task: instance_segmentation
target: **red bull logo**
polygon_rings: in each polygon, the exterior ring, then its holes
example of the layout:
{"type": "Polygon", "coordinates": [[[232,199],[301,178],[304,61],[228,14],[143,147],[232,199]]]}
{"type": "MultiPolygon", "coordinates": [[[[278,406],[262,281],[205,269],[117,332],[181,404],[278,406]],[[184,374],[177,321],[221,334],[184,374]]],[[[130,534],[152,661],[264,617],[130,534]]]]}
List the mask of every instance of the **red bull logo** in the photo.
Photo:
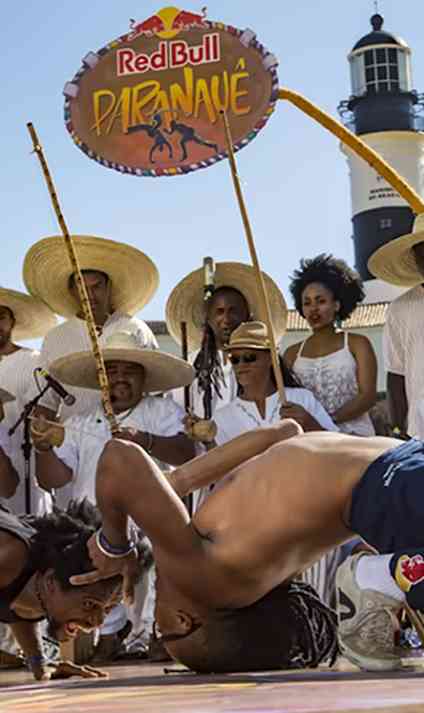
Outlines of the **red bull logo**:
{"type": "Polygon", "coordinates": [[[218,33],[204,34],[201,45],[189,46],[186,41],[180,40],[168,42],[164,41],[160,42],[157,50],[150,54],[142,53],[137,53],[131,48],[119,49],[116,54],[117,64],[117,75],[122,76],[134,74],[141,74],[149,70],[156,71],[193,66],[214,62],[219,62],[221,58],[220,42],[218,33]]]}
{"type": "Polygon", "coordinates": [[[67,128],[75,144],[90,157],[108,168],[139,176],[183,175],[187,172],[210,166],[226,157],[226,139],[221,114],[225,112],[229,120],[235,151],[245,147],[265,125],[272,113],[278,96],[277,60],[249,28],[243,30],[175,7],[166,7],[141,22],[132,21],[130,30],[94,53],[85,56],[82,65],[71,82],[65,84],[65,119],[67,128]]]}
{"type": "Polygon", "coordinates": [[[411,588],[424,580],[424,558],[420,553],[413,556],[404,555],[400,557],[396,566],[395,574],[395,578],[398,585],[404,592],[409,592],[411,588]]]}
{"type": "Polygon", "coordinates": [[[201,27],[205,25],[205,13],[200,15],[185,11],[180,10],[175,7],[167,7],[162,9],[147,19],[138,23],[132,22],[131,31],[127,38],[130,41],[138,37],[143,34],[150,35],[156,35],[162,39],[170,39],[183,30],[192,27],[197,26],[201,27]]]}

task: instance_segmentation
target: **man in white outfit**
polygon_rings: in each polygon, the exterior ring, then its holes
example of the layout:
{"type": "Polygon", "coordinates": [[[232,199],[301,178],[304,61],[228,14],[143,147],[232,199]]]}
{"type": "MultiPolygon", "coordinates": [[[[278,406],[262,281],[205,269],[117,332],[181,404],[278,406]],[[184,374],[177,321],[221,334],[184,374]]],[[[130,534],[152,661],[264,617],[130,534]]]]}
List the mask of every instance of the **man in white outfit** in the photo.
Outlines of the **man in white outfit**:
{"type": "MultiPolygon", "coordinates": [[[[43,336],[56,324],[56,318],[49,308],[40,301],[24,293],[0,287],[0,387],[14,395],[15,399],[3,405],[4,415],[3,425],[6,432],[18,419],[26,402],[36,393],[36,384],[34,378],[34,370],[39,364],[39,352],[19,345],[20,340],[33,339],[43,336]]],[[[24,514],[27,509],[25,494],[25,461],[22,449],[23,428],[21,424],[10,438],[10,458],[19,476],[19,484],[13,497],[8,499],[7,506],[15,514],[24,514]]],[[[34,476],[34,461],[33,456],[30,463],[31,477],[29,511],[35,515],[42,515],[51,508],[51,499],[49,495],[39,488],[34,476]]]]}
{"type": "MultiPolygon", "coordinates": [[[[238,391],[232,368],[223,349],[233,331],[243,322],[259,318],[260,311],[254,270],[250,265],[234,262],[220,262],[215,264],[214,283],[205,294],[204,269],[199,269],[191,272],[178,283],[169,296],[166,306],[166,320],[169,332],[177,342],[181,343],[181,323],[186,322],[188,347],[190,353],[190,360],[194,365],[197,373],[210,369],[212,373],[211,415],[234,399],[238,391]]],[[[287,314],[287,307],[283,296],[277,285],[267,274],[263,275],[273,318],[274,330],[278,339],[284,331],[287,314]]],[[[192,412],[199,417],[205,417],[201,377],[195,379],[190,390],[190,407],[192,412]]],[[[182,390],[174,396],[181,404],[183,399],[182,390]]]]}
{"type": "MultiPolygon", "coordinates": [[[[134,335],[129,333],[116,333],[107,338],[103,353],[110,389],[112,404],[120,429],[121,436],[139,444],[166,470],[168,465],[179,465],[195,456],[194,443],[184,435],[183,410],[170,398],[148,395],[152,392],[162,392],[181,385],[191,384],[194,374],[192,367],[181,359],[159,351],[140,348],[134,335]]],[[[97,407],[89,414],[70,417],[64,424],[64,440],[60,447],[52,448],[47,424],[34,423],[33,437],[37,451],[37,478],[44,489],[57,489],[57,499],[65,509],[71,499],[79,500],[86,498],[95,504],[95,481],[97,464],[105,445],[110,438],[110,428],[101,407],[97,407]]],[[[91,351],[85,351],[57,359],[50,367],[55,378],[67,385],[98,389],[95,361],[91,351]]],[[[126,627],[127,613],[124,606],[120,604],[108,617],[101,631],[101,648],[112,652],[120,642],[118,633],[126,627]]],[[[136,601],[135,612],[141,617],[135,623],[133,635],[143,629],[146,642],[153,628],[153,583],[150,579],[145,602],[136,601]]],[[[51,430],[58,430],[56,424],[51,430]]]]}
{"type": "MultiPolygon", "coordinates": [[[[140,347],[157,348],[156,339],[145,322],[132,316],[150,301],[158,286],[158,272],[153,262],[144,253],[133,247],[100,237],[75,235],[74,241],[96,326],[101,347],[112,333],[125,331],[132,333],[140,347]]],[[[23,273],[25,283],[30,293],[41,299],[66,320],[47,334],[41,347],[41,361],[44,368],[48,370],[52,362],[59,358],[78,351],[90,350],[91,346],[88,330],[84,319],[77,288],[68,257],[65,252],[63,238],[55,236],[43,239],[32,246],[25,257],[23,273]]],[[[89,413],[101,403],[99,391],[72,387],[70,391],[76,400],[72,406],[62,405],[61,415],[63,420],[73,415],[89,413]]],[[[55,413],[60,403],[57,394],[51,393],[41,402],[55,413]]]]}
{"type": "Polygon", "coordinates": [[[392,302],[388,309],[383,335],[383,346],[385,365],[387,373],[387,395],[393,436],[404,438],[414,437],[424,440],[424,371],[422,367],[424,344],[424,332],[422,324],[422,317],[424,309],[424,214],[420,214],[415,219],[412,232],[389,242],[383,246],[372,255],[368,265],[370,272],[379,278],[397,286],[411,288],[392,302]]]}

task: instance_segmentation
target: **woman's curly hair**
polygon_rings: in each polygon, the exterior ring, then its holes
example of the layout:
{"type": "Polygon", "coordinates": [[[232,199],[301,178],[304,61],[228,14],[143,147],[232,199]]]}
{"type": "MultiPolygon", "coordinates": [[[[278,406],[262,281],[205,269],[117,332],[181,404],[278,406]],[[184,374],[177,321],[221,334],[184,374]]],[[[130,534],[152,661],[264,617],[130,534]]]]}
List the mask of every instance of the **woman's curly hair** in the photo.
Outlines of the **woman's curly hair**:
{"type": "Polygon", "coordinates": [[[341,322],[350,316],[356,307],[365,297],[363,283],[358,273],[348,266],[344,260],[334,258],[331,254],[321,254],[311,259],[301,259],[300,268],[294,271],[289,288],[295,303],[296,310],[303,316],[302,297],[305,288],[312,283],[320,283],[330,290],[336,300],[340,302],[340,309],[337,316],[341,322]]]}

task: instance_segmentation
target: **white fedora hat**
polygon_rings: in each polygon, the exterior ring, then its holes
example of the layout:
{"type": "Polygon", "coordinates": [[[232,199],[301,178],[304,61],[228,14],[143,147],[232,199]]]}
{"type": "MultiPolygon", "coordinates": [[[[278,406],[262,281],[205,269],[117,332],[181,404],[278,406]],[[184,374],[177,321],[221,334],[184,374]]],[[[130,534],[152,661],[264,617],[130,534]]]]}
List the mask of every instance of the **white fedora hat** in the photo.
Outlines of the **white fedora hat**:
{"type": "Polygon", "coordinates": [[[13,329],[13,336],[14,340],[31,339],[42,337],[57,324],[57,319],[49,307],[40,300],[24,293],[6,288],[0,288],[0,306],[4,306],[11,310],[15,319],[15,325],[13,329]]]}
{"type": "MultiPolygon", "coordinates": [[[[192,272],[182,279],[173,290],[168,298],[166,306],[166,322],[170,333],[177,342],[181,343],[181,322],[187,322],[187,338],[190,351],[197,348],[201,345],[203,327],[205,319],[203,292],[204,270],[200,268],[192,272]]],[[[219,262],[215,264],[214,288],[229,287],[238,290],[244,297],[248,303],[251,319],[260,319],[260,303],[254,268],[249,265],[237,262],[219,262]]],[[[287,318],[287,306],[281,291],[273,280],[266,273],[262,272],[270,305],[272,321],[276,340],[282,337],[285,331],[287,318]]]]}
{"type": "MultiPolygon", "coordinates": [[[[73,235],[74,243],[81,270],[99,271],[107,274],[111,281],[111,292],[113,309],[133,315],[151,300],[159,284],[159,277],[157,269],[151,259],[135,247],[100,237],[83,235],[73,235]]],[[[25,257],[23,271],[25,285],[31,294],[42,299],[53,311],[65,317],[71,317],[81,309],[69,291],[69,279],[73,271],[62,236],[52,236],[40,240],[31,247],[25,257]]]]}
{"type": "MultiPolygon", "coordinates": [[[[182,359],[161,351],[141,348],[137,343],[134,335],[127,332],[116,332],[107,339],[102,350],[104,361],[122,361],[140,364],[145,369],[145,377],[144,388],[146,392],[160,392],[191,384],[195,375],[193,367],[182,359]]],[[[95,360],[92,351],[84,351],[67,355],[56,360],[50,365],[49,370],[53,376],[63,383],[75,386],[96,389],[100,388],[98,380],[95,360]]]]}
{"type": "Polygon", "coordinates": [[[411,287],[424,282],[424,275],[419,271],[412,248],[415,245],[424,241],[424,213],[417,215],[414,222],[412,233],[407,234],[390,241],[378,249],[370,258],[368,262],[368,269],[374,276],[394,285],[401,286],[411,287]]]}

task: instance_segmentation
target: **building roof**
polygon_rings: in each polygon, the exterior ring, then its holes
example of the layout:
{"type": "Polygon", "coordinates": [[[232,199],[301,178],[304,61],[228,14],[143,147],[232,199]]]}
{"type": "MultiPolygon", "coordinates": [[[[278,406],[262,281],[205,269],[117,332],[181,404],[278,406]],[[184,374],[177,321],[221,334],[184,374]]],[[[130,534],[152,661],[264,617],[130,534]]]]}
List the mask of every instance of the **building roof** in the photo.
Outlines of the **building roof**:
{"type": "Polygon", "coordinates": [[[371,17],[370,21],[373,28],[373,31],[362,37],[354,46],[352,51],[371,46],[381,44],[397,45],[401,47],[409,47],[403,39],[381,29],[383,25],[384,19],[381,15],[375,14],[371,17]]]}
{"type": "MultiPolygon", "coordinates": [[[[362,304],[356,309],[349,319],[343,323],[343,327],[349,329],[357,329],[384,326],[387,309],[390,302],[381,302],[372,304],[362,304]]],[[[306,320],[295,310],[291,308],[288,312],[287,332],[292,332],[309,330],[306,320]]],[[[165,321],[148,321],[147,323],[155,335],[162,336],[169,335],[168,329],[165,321]]]]}

